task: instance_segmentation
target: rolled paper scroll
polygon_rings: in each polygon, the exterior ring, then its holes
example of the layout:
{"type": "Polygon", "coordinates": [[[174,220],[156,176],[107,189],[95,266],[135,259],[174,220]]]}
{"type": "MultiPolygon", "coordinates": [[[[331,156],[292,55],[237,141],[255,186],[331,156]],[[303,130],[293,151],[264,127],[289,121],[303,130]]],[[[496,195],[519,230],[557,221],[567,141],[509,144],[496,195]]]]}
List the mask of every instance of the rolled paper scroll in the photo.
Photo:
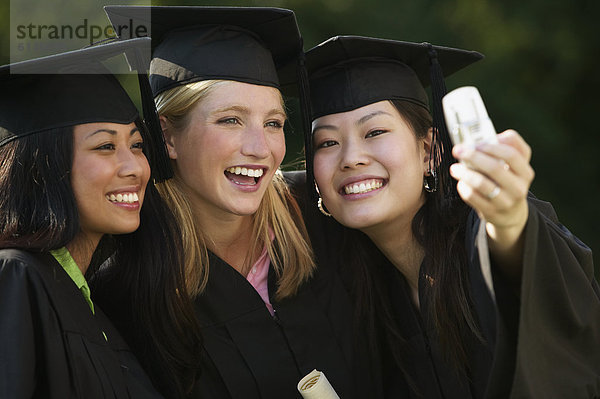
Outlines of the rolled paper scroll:
{"type": "Polygon", "coordinates": [[[323,373],[315,369],[299,381],[297,388],[304,399],[340,399],[339,397],[323,373]]]}

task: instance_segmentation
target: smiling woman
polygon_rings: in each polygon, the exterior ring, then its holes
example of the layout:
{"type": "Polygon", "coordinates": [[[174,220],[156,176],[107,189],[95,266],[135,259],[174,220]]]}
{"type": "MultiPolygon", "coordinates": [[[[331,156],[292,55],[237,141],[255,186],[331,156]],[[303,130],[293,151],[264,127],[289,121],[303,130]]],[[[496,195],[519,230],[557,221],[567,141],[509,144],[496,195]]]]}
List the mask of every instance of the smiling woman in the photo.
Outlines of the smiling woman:
{"type": "MultiPolygon", "coordinates": [[[[168,210],[149,181],[150,175],[149,155],[155,166],[166,159],[166,149],[151,145],[158,142],[142,121],[136,108],[115,77],[99,64],[101,60],[127,51],[136,52],[143,43],[136,40],[104,45],[0,68],[0,295],[0,354],[0,391],[3,397],[86,398],[162,398],[119,333],[91,295],[88,279],[108,256],[116,271],[135,274],[137,283],[129,287],[143,303],[122,302],[121,306],[135,308],[135,319],[141,323],[153,318],[173,321],[168,309],[174,307],[185,313],[185,287],[177,281],[178,266],[182,264],[175,251],[178,233],[168,214],[168,210]],[[166,295],[154,292],[149,282],[157,276],[165,277],[155,284],[164,286],[166,295]],[[50,72],[44,67],[63,63],[68,73],[50,72]],[[10,73],[19,69],[43,73],[10,73]]],[[[161,336],[146,356],[162,361],[166,373],[175,368],[165,355],[176,350],[194,355],[199,339],[185,340],[197,331],[183,321],[185,336],[162,329],[163,322],[149,323],[146,330],[148,337],[161,336]]],[[[156,180],[167,178],[170,172],[157,166],[153,172],[156,180]]]]}
{"type": "Polygon", "coordinates": [[[142,150],[144,141],[136,124],[93,123],[74,126],[73,140],[74,153],[71,180],[79,215],[81,232],[90,240],[97,243],[104,234],[123,234],[136,230],[139,224],[139,214],[150,175],[150,167],[142,150]]]}
{"type": "MultiPolygon", "coordinates": [[[[178,129],[170,125],[168,107],[159,102],[159,109],[170,157],[174,160],[174,169],[182,184],[194,209],[199,213],[196,217],[204,226],[204,230],[219,225],[208,220],[227,218],[224,214],[251,215],[256,212],[285,154],[285,140],[283,129],[286,118],[280,93],[276,88],[233,81],[214,81],[214,87],[206,96],[191,107],[187,116],[187,126],[178,129]]],[[[233,260],[238,267],[242,266],[244,259],[233,260]]]]}
{"type": "MultiPolygon", "coordinates": [[[[316,273],[310,243],[296,202],[278,170],[285,153],[284,125],[287,119],[280,89],[286,65],[294,73],[303,48],[294,14],[291,10],[256,7],[106,7],[106,11],[115,27],[133,18],[135,26],[151,20],[152,53],[150,80],[175,177],[157,185],[181,225],[188,291],[195,296],[196,316],[202,326],[203,338],[202,374],[195,382],[188,397],[257,399],[298,397],[297,383],[315,368],[324,372],[342,398],[357,397],[352,369],[352,341],[339,343],[328,312],[336,313],[320,302],[311,279],[316,273]]],[[[122,328],[129,331],[133,343],[147,333],[130,321],[122,328]]],[[[165,379],[160,364],[154,364],[152,373],[158,381],[165,379]]],[[[128,315],[118,306],[114,306],[119,318],[128,321],[128,315]]],[[[322,290],[323,296],[329,298],[329,291],[322,290]]]]}
{"type": "Polygon", "coordinates": [[[385,397],[429,398],[588,397],[600,396],[600,350],[596,349],[600,330],[600,290],[594,275],[590,249],[560,224],[550,205],[527,193],[535,173],[529,164],[532,150],[517,132],[509,130],[496,135],[499,142],[453,147],[441,115],[444,77],[482,58],[477,52],[417,43],[353,36],[333,37],[307,52],[313,119],[313,129],[307,153],[314,151],[314,176],[321,198],[318,207],[336,220],[324,219],[313,210],[311,237],[316,242],[327,242],[316,255],[337,260],[338,268],[349,276],[345,282],[356,303],[354,318],[367,337],[363,342],[375,363],[381,354],[385,397]],[[432,84],[431,109],[424,87],[432,84]]]}

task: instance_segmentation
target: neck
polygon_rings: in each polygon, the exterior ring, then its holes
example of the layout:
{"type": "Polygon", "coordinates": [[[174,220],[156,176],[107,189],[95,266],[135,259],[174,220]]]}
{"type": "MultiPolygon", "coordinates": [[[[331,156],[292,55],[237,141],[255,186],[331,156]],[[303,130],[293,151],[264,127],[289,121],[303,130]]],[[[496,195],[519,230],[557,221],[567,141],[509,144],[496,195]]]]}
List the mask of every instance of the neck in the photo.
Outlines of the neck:
{"type": "Polygon", "coordinates": [[[253,224],[253,219],[252,215],[243,215],[243,216],[226,213],[215,214],[214,212],[207,212],[203,209],[197,208],[194,212],[196,223],[204,235],[207,248],[220,258],[222,259],[243,275],[247,274],[244,268],[248,254],[251,249],[253,224]]]}
{"type": "Polygon", "coordinates": [[[101,236],[95,237],[90,237],[82,233],[78,233],[72,241],[66,244],[67,249],[84,276],[91,261],[92,256],[100,240],[101,236]]]}
{"type": "Polygon", "coordinates": [[[418,285],[420,267],[424,258],[424,249],[416,240],[412,231],[412,217],[410,220],[402,221],[396,221],[392,223],[386,223],[382,225],[363,230],[386,257],[403,275],[410,287],[412,299],[416,306],[419,306],[418,285]]]}

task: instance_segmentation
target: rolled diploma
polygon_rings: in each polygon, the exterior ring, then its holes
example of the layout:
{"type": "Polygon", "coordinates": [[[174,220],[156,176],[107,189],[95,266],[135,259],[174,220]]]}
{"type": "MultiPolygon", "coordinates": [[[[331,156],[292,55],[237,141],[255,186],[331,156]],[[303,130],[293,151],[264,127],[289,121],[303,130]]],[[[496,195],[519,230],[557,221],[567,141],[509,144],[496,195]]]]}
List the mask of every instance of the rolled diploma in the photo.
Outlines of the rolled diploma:
{"type": "Polygon", "coordinates": [[[297,386],[298,391],[299,391],[304,399],[340,399],[339,397],[323,373],[315,369],[310,373],[300,380],[297,386]]]}

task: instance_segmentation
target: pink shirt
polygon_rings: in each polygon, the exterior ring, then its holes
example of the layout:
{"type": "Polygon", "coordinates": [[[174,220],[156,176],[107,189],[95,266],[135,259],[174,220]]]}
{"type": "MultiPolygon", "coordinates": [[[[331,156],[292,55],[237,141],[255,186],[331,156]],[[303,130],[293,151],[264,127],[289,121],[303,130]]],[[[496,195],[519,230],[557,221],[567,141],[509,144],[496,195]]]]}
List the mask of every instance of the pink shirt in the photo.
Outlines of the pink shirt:
{"type": "MultiPolygon", "coordinates": [[[[246,277],[248,282],[253,286],[264,302],[271,315],[274,315],[274,311],[269,299],[268,286],[268,274],[270,262],[270,258],[268,254],[266,245],[265,245],[261,254],[246,277]]],[[[274,237],[273,233],[270,231],[271,241],[274,237]]]]}

